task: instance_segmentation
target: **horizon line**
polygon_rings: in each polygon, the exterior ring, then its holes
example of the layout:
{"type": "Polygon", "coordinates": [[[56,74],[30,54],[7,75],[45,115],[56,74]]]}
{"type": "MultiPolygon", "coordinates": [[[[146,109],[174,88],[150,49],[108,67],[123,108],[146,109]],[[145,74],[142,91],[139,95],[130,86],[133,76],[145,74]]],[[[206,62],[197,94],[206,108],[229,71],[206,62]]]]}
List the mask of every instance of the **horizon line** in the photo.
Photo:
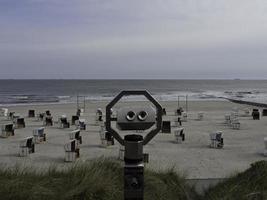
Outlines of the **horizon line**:
{"type": "Polygon", "coordinates": [[[106,78],[108,79],[100,78],[0,78],[0,80],[171,80],[169,81],[176,80],[237,80],[235,81],[242,80],[252,80],[250,81],[255,80],[267,80],[267,78],[198,78],[200,79],[194,78],[183,78],[179,79],[167,78],[106,78]]]}

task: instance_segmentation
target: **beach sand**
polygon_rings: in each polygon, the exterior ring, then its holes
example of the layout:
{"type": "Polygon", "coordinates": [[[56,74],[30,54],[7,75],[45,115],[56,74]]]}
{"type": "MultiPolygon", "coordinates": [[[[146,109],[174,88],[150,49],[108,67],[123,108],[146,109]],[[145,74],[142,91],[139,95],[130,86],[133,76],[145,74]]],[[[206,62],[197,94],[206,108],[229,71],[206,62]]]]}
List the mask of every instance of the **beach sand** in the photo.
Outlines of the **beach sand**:
{"type": "MultiPolygon", "coordinates": [[[[264,148],[263,138],[267,136],[267,117],[262,117],[261,120],[253,120],[252,117],[240,117],[241,126],[241,130],[234,130],[225,124],[224,114],[230,114],[233,108],[239,108],[241,115],[248,106],[235,104],[227,101],[189,101],[188,122],[183,123],[186,136],[186,140],[181,144],[174,143],[174,134],[166,134],[158,133],[149,144],[144,147],[144,152],[149,153],[149,162],[145,167],[156,169],[163,169],[174,167],[189,178],[225,178],[235,173],[246,169],[255,161],[267,159],[262,155],[264,148]],[[224,144],[224,149],[213,149],[209,147],[210,141],[209,134],[217,130],[223,132],[224,144]],[[204,112],[204,118],[201,122],[196,120],[198,111],[204,112]]],[[[55,165],[62,167],[72,165],[64,162],[64,144],[69,141],[69,132],[75,129],[74,125],[67,129],[60,129],[55,123],[53,127],[46,127],[45,131],[47,135],[47,142],[36,145],[36,153],[31,154],[27,157],[18,157],[19,146],[19,142],[23,137],[32,136],[32,130],[37,127],[43,127],[42,122],[38,121],[34,118],[26,118],[29,109],[35,109],[36,114],[50,109],[55,122],[61,114],[66,114],[70,122],[72,115],[76,114],[76,104],[50,105],[36,105],[16,106],[8,107],[9,111],[14,111],[25,117],[26,123],[26,128],[18,129],[15,130],[15,135],[7,138],[0,138],[0,165],[11,166],[18,164],[29,166],[45,167],[55,165]]],[[[87,122],[87,130],[81,132],[83,139],[83,143],[80,147],[80,151],[81,157],[77,160],[80,162],[97,157],[103,156],[118,159],[119,149],[119,145],[116,141],[114,146],[104,148],[100,146],[99,126],[95,125],[95,113],[97,108],[101,108],[104,112],[107,102],[97,101],[87,101],[85,113],[81,118],[85,118],[87,122]]],[[[166,108],[167,114],[164,119],[173,121],[174,115],[174,111],[177,107],[177,102],[161,102],[162,107],[166,108]]],[[[0,123],[3,124],[8,122],[1,116],[0,123]]],[[[120,103],[126,106],[130,102],[120,103]]],[[[144,104],[141,102],[136,102],[133,104],[144,104]]]]}

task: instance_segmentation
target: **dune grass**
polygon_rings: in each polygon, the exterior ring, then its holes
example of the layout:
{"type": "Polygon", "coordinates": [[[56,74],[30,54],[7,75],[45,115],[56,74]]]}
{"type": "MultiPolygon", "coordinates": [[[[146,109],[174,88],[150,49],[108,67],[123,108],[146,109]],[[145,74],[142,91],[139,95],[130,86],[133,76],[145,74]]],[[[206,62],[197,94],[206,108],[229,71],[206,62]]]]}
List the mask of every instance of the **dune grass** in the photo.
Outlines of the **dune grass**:
{"type": "Polygon", "coordinates": [[[208,190],[202,200],[267,200],[267,161],[258,161],[260,162],[253,163],[249,169],[232,177],[226,181],[219,184],[212,188],[208,190]]]}
{"type": "MultiPolygon", "coordinates": [[[[10,169],[0,169],[0,199],[9,200],[101,200],[118,200],[123,199],[123,169],[120,163],[101,158],[83,163],[79,163],[72,165],[65,169],[59,169],[55,167],[51,167],[47,170],[41,172],[40,170],[31,168],[25,168],[20,166],[10,169]]],[[[197,195],[195,191],[187,185],[184,177],[179,175],[173,168],[166,171],[157,171],[145,170],[145,200],[263,200],[267,199],[267,161],[260,161],[251,165],[251,168],[211,188],[202,196],[197,195]]]]}
{"type": "MultiPolygon", "coordinates": [[[[104,159],[96,159],[98,160],[89,161],[85,163],[79,163],[68,168],[69,169],[60,170],[53,167],[46,171],[42,172],[29,168],[17,167],[14,169],[4,169],[0,170],[0,199],[11,200],[49,200],[60,199],[69,200],[118,200],[123,199],[123,167],[118,163],[104,159]]],[[[195,193],[191,188],[186,186],[184,178],[175,173],[173,169],[171,169],[166,172],[157,172],[146,170],[145,173],[145,200],[161,200],[165,199],[172,200],[187,200],[194,199],[195,193]]]]}

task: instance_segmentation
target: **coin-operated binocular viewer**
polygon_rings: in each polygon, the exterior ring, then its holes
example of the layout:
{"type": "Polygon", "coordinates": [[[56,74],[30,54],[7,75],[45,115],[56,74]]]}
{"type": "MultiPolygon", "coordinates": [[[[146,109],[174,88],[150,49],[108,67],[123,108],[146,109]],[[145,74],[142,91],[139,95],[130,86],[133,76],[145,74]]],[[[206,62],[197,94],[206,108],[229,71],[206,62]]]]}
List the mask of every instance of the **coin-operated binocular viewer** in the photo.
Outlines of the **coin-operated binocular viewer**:
{"type": "Polygon", "coordinates": [[[143,146],[147,144],[161,129],[162,121],[162,108],[160,104],[146,91],[122,91],[107,105],[106,110],[106,130],[111,133],[118,142],[125,147],[124,162],[125,160],[124,173],[124,200],[143,200],[144,196],[144,171],[143,150],[143,146]],[[117,110],[117,118],[112,117],[112,109],[119,100],[125,96],[144,96],[153,105],[149,106],[132,106],[122,107],[117,110]],[[135,131],[140,134],[129,134],[129,131],[135,131]],[[116,128],[112,125],[116,124],[116,128]]]}

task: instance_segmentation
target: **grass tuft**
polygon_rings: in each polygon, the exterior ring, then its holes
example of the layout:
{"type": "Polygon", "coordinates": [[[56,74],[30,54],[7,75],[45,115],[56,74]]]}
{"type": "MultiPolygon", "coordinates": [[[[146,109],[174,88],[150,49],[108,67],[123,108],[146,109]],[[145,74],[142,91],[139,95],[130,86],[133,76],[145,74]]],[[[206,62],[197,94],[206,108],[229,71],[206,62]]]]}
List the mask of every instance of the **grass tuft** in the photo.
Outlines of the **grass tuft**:
{"type": "MultiPolygon", "coordinates": [[[[89,161],[71,165],[66,169],[59,169],[54,166],[44,171],[39,170],[35,168],[17,166],[11,169],[5,168],[0,168],[0,199],[9,200],[118,200],[123,199],[123,168],[120,163],[108,159],[100,158],[89,161]]],[[[184,177],[178,174],[174,168],[164,171],[156,171],[145,169],[145,200],[239,200],[263,200],[267,199],[267,161],[260,161],[251,165],[251,168],[242,173],[238,174],[208,190],[202,197],[198,196],[192,187],[188,186],[184,177]]]]}
{"type": "MultiPolygon", "coordinates": [[[[7,200],[55,200],[118,200],[123,199],[123,169],[121,164],[110,160],[101,158],[83,163],[75,164],[68,168],[63,170],[56,169],[56,167],[50,167],[48,170],[41,172],[35,169],[31,168],[16,167],[15,169],[0,169],[0,198],[7,200]]],[[[175,200],[191,200],[191,188],[185,186],[185,180],[177,174],[171,169],[165,173],[146,170],[145,175],[145,199],[148,200],[175,200]]]]}
{"type": "Polygon", "coordinates": [[[228,180],[218,184],[214,187],[209,189],[206,193],[203,199],[208,200],[263,200],[267,199],[267,161],[259,161],[250,165],[252,166],[247,170],[232,177],[228,180]]]}

